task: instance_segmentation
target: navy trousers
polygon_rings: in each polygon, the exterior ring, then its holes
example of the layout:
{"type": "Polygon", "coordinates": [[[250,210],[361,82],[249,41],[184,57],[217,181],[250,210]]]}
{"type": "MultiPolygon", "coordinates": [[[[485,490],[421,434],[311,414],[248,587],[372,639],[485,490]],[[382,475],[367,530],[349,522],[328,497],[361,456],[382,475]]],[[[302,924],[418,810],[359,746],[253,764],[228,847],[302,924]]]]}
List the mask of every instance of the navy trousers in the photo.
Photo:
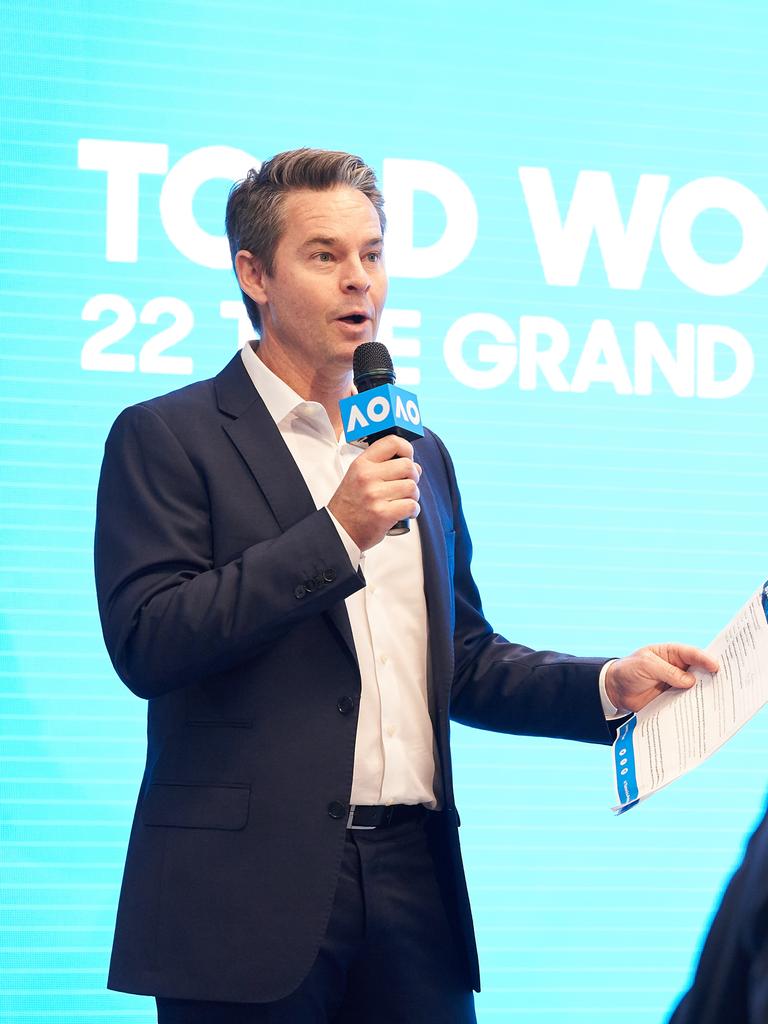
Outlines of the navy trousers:
{"type": "Polygon", "coordinates": [[[474,1001],[463,956],[457,947],[456,934],[438,882],[439,860],[430,838],[429,811],[422,820],[370,831],[348,829],[340,878],[326,935],[313,967],[298,989],[286,998],[267,1004],[208,1002],[157,998],[159,1024],[438,1024],[476,1024],[474,1001]]]}

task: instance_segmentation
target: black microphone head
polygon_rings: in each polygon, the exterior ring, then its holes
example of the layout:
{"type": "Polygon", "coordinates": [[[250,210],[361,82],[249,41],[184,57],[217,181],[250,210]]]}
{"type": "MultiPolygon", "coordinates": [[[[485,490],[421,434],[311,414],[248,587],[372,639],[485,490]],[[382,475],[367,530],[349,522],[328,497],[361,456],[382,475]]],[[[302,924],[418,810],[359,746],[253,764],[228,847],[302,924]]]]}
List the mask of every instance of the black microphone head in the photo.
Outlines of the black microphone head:
{"type": "Polygon", "coordinates": [[[384,384],[395,384],[395,373],[391,357],[385,345],[379,342],[364,342],[356,348],[353,355],[353,381],[359,393],[384,384]]]}

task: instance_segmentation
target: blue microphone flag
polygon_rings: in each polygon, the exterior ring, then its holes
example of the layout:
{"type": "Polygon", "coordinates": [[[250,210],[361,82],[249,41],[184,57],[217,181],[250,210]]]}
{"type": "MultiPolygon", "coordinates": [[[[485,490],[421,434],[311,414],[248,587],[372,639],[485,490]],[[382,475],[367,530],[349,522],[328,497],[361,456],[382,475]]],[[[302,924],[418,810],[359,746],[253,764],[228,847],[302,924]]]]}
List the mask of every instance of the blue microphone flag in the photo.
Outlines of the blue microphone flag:
{"type": "Polygon", "coordinates": [[[396,434],[411,441],[424,435],[417,398],[414,394],[391,384],[385,384],[340,400],[340,407],[344,431],[347,442],[365,439],[369,440],[389,434],[396,434]]]}

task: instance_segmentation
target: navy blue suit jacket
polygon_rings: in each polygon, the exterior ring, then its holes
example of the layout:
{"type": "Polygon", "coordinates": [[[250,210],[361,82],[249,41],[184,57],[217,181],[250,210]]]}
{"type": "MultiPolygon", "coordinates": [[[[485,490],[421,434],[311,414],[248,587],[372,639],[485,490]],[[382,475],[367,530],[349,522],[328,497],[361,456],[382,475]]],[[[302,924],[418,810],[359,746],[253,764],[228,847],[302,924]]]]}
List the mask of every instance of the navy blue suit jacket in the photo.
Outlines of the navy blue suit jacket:
{"type": "MultiPolygon", "coordinates": [[[[360,679],[344,599],[366,583],[351,564],[327,512],[315,508],[305,482],[237,355],[218,376],[125,410],[108,437],[99,490],[96,543],[97,591],[105,640],[116,671],[131,691],[148,701],[148,754],[130,841],[119,909],[109,983],[115,989],[180,998],[260,1002],[279,999],[296,988],[312,965],[330,912],[345,838],[345,819],[330,814],[350,798],[360,679]]],[[[420,528],[430,640],[430,707],[434,728],[443,814],[435,815],[441,880],[466,957],[468,983],[479,986],[475,944],[459,849],[449,746],[449,719],[499,731],[609,742],[596,683],[603,659],[579,659],[511,644],[490,630],[470,570],[471,548],[450,458],[440,440],[429,432],[414,447],[422,467],[420,528]]]]}

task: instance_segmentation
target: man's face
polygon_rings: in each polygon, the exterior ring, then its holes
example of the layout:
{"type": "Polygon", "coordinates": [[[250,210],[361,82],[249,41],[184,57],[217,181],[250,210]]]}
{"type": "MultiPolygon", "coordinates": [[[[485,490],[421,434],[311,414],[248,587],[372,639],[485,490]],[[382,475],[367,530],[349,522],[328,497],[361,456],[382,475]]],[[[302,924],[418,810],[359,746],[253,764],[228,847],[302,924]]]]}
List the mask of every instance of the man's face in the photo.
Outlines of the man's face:
{"type": "Polygon", "coordinates": [[[363,193],[346,186],[323,191],[298,190],[287,195],[283,207],[283,234],[277,246],[272,275],[259,275],[259,295],[254,296],[259,304],[262,320],[262,346],[277,346],[294,361],[318,369],[348,370],[357,345],[375,339],[387,290],[387,279],[382,257],[382,231],[376,209],[363,193]]]}

